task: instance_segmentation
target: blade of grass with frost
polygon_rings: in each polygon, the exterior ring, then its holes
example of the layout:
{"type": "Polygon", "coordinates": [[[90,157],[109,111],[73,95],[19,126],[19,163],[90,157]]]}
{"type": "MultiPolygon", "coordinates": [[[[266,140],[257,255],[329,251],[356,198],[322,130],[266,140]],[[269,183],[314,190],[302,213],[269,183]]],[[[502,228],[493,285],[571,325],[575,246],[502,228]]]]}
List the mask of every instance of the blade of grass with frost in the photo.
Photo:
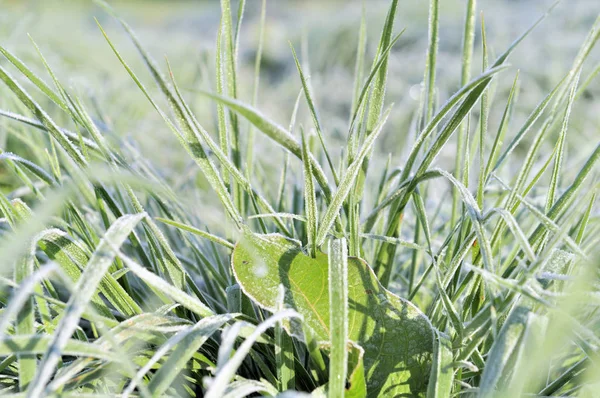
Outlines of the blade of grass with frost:
{"type": "Polygon", "coordinates": [[[221,238],[217,236],[201,230],[192,226],[179,222],[172,220],[167,219],[160,217],[156,217],[156,220],[161,222],[172,226],[185,231],[189,232],[207,239],[229,249],[233,249],[234,245],[230,242],[225,239],[221,238]]]}
{"type": "MultiPolygon", "coordinates": [[[[596,147],[594,151],[580,170],[572,183],[554,204],[546,214],[547,218],[553,221],[573,202],[583,183],[587,178],[593,169],[596,163],[600,158],[600,142],[596,147]]],[[[538,226],[529,239],[530,244],[535,245],[541,237],[546,227],[543,224],[538,226]]]]}
{"type": "MultiPolygon", "coordinates": [[[[181,289],[185,286],[187,274],[182,265],[161,231],[156,224],[150,217],[146,217],[143,221],[144,230],[148,239],[155,239],[160,249],[160,254],[156,257],[160,258],[161,272],[169,278],[171,282],[181,289]]],[[[136,212],[141,213],[146,211],[133,191],[130,185],[124,184],[132,206],[136,212]]]]}
{"type": "MultiPolygon", "coordinates": [[[[424,233],[426,238],[428,248],[431,256],[431,246],[429,226],[425,224],[426,220],[425,208],[422,197],[417,187],[413,195],[413,202],[415,206],[415,212],[418,218],[415,220],[414,235],[414,242],[418,243],[421,232],[421,228],[425,229],[424,233]]],[[[414,296],[414,284],[417,271],[417,263],[420,258],[418,250],[411,253],[411,259],[409,275],[409,287],[408,292],[410,297],[414,296]]]]}
{"type": "Polygon", "coordinates": [[[584,237],[586,228],[590,220],[590,217],[597,195],[595,191],[591,196],[589,204],[579,224],[577,235],[575,241],[580,246],[584,237]]]}
{"type": "MultiPolygon", "coordinates": [[[[460,82],[461,86],[467,85],[470,79],[471,73],[471,64],[473,55],[475,31],[476,7],[477,0],[468,0],[466,7],[465,14],[464,29],[462,39],[462,51],[461,78],[460,82]]],[[[464,181],[463,173],[466,163],[464,156],[466,144],[467,126],[462,123],[457,134],[457,150],[455,160],[454,171],[456,178],[460,181],[464,181]]],[[[452,199],[451,224],[454,224],[458,216],[458,205],[459,197],[457,191],[453,191],[452,199]]]]}
{"type": "MultiPolygon", "coordinates": [[[[376,81],[378,74],[386,63],[392,48],[406,30],[403,30],[394,37],[382,53],[380,58],[376,60],[361,90],[356,103],[353,108],[352,118],[350,123],[349,132],[355,131],[356,122],[359,122],[359,114],[361,118],[360,121],[364,120],[364,115],[367,111],[365,104],[367,101],[369,89],[374,81],[376,81]],[[365,111],[361,114],[361,109],[365,111]]],[[[358,141],[356,141],[354,146],[358,146],[358,141]]],[[[357,136],[355,140],[359,140],[357,136]]]]}
{"type": "MultiPolygon", "coordinates": [[[[292,339],[285,330],[283,321],[279,321],[275,326],[275,353],[278,388],[281,392],[295,389],[295,385],[294,352],[294,347],[292,339]]],[[[278,307],[276,311],[282,311],[284,308],[285,289],[283,285],[279,285],[278,307]]]]}
{"type": "MultiPolygon", "coordinates": [[[[234,34],[233,29],[231,7],[230,0],[220,0],[221,8],[222,12],[221,17],[223,28],[224,53],[225,80],[227,88],[227,93],[230,98],[237,99],[236,57],[236,49],[234,41],[234,34]]],[[[237,118],[234,113],[230,113],[231,133],[229,141],[230,149],[232,153],[233,163],[238,169],[242,167],[241,159],[239,133],[239,127],[237,118]]],[[[237,203],[238,198],[234,201],[237,203]]]]}
{"type": "MultiPolygon", "coordinates": [[[[29,297],[24,303],[17,315],[16,322],[14,326],[16,335],[28,335],[36,333],[35,324],[35,309],[33,297],[29,297]]],[[[19,388],[22,392],[27,390],[35,376],[37,368],[37,356],[33,355],[17,355],[19,369],[18,376],[19,388]]],[[[17,261],[14,276],[16,283],[21,283],[32,275],[34,270],[34,252],[32,251],[17,261]]]]}
{"type": "Polygon", "coordinates": [[[490,214],[496,213],[501,216],[506,225],[508,226],[511,231],[513,235],[521,246],[524,252],[531,261],[535,261],[536,256],[526,237],[524,233],[520,227],[517,221],[511,213],[511,212],[503,208],[492,208],[483,218],[487,218],[489,213],[490,214]]]}
{"type": "MultiPolygon", "coordinates": [[[[106,40],[121,63],[169,127],[175,134],[180,142],[200,167],[209,182],[219,197],[226,210],[236,225],[241,228],[242,222],[241,217],[229,195],[225,186],[214,165],[208,157],[203,147],[198,141],[192,128],[192,124],[188,119],[174,97],[160,73],[131,30],[121,19],[118,19],[125,29],[129,36],[136,46],[159,86],[167,98],[173,110],[178,116],[182,122],[181,124],[185,131],[185,136],[181,134],[166,115],[162,111],[151,98],[149,94],[141,82],[126,63],[114,46],[103,29],[98,23],[98,25],[106,40]]],[[[99,4],[105,4],[103,1],[99,4]]]]}
{"type": "Polygon", "coordinates": [[[245,8],[246,0],[240,0],[238,5],[236,27],[234,41],[234,64],[237,68],[238,59],[239,47],[239,40],[243,18],[245,8]]]}
{"type": "Polygon", "coordinates": [[[156,364],[172,350],[171,355],[161,365],[156,373],[154,374],[148,387],[154,396],[162,396],[181,371],[187,362],[218,329],[227,322],[235,318],[235,315],[229,314],[223,315],[216,315],[205,318],[200,321],[193,326],[183,330],[174,335],[159,348],[154,353],[152,357],[137,373],[123,392],[123,398],[128,397],[151,369],[156,364]]]}
{"type": "Polygon", "coordinates": [[[369,239],[386,242],[391,244],[398,245],[408,248],[418,250],[428,250],[425,247],[415,243],[398,238],[392,238],[387,236],[367,233],[360,233],[360,237],[365,239],[369,239]]]}
{"type": "MultiPolygon", "coordinates": [[[[278,124],[270,120],[254,108],[234,99],[219,96],[215,94],[203,91],[199,91],[199,93],[216,101],[221,102],[240,114],[262,132],[274,141],[279,144],[300,159],[302,159],[302,153],[301,146],[291,134],[278,124]]],[[[327,201],[331,201],[331,191],[325,175],[317,160],[311,154],[311,165],[314,175],[322,190],[327,201]]]]}
{"type": "Polygon", "coordinates": [[[17,283],[11,280],[6,281],[5,285],[13,287],[13,293],[10,301],[3,310],[2,317],[0,320],[0,339],[4,338],[6,330],[14,317],[18,316],[19,311],[26,305],[30,295],[34,293],[35,286],[43,281],[44,279],[57,270],[56,264],[48,264],[43,266],[31,274],[28,278],[17,283]]]}
{"type": "Polygon", "coordinates": [[[566,75],[545,98],[538,105],[530,115],[519,131],[499,158],[490,172],[496,171],[504,162],[507,159],[514,149],[528,132],[532,126],[538,119],[554,97],[559,92],[562,85],[566,80],[566,75]]]}
{"type": "Polygon", "coordinates": [[[210,383],[209,387],[205,394],[205,398],[218,398],[222,396],[228,385],[245,358],[260,335],[277,323],[277,322],[286,318],[301,318],[299,314],[292,310],[284,310],[275,314],[257,326],[253,333],[242,343],[231,358],[227,362],[224,366],[220,367],[214,379],[210,383]]]}
{"type": "Polygon", "coordinates": [[[77,164],[82,165],[87,163],[79,151],[50,117],[32,98],[21,86],[16,80],[10,76],[4,68],[0,66],[0,78],[17,97],[36,117],[46,128],[53,138],[61,145],[77,164]]]}
{"type": "Polygon", "coordinates": [[[318,248],[317,242],[318,220],[318,213],[315,190],[313,180],[312,166],[310,160],[310,152],[306,138],[303,130],[301,127],[302,153],[303,164],[304,184],[304,195],[306,219],[306,231],[309,250],[313,258],[316,257],[316,253],[318,248]]]}
{"type": "Polygon", "coordinates": [[[600,38],[600,15],[598,15],[595,20],[595,21],[590,29],[588,34],[581,46],[570,70],[567,77],[567,86],[565,86],[555,102],[553,108],[557,108],[562,102],[563,104],[564,97],[568,95],[568,88],[572,83],[581,69],[584,62],[586,60],[600,38]]]}
{"type": "Polygon", "coordinates": [[[162,278],[144,268],[133,260],[120,252],[120,256],[123,261],[132,272],[149,285],[168,296],[179,303],[184,307],[197,314],[203,317],[214,315],[213,311],[203,303],[201,301],[178,288],[170,284],[162,278]]]}
{"type": "MultiPolygon", "coordinates": [[[[363,0],[360,26],[358,36],[357,52],[354,75],[355,75],[353,93],[353,99],[351,107],[352,110],[356,109],[358,104],[360,89],[360,84],[363,79],[365,55],[366,51],[367,32],[366,25],[366,10],[364,1],[363,0]]],[[[350,128],[348,142],[348,149],[353,151],[348,153],[350,154],[354,154],[357,148],[356,147],[357,142],[354,134],[354,130],[350,128]]],[[[352,124],[353,117],[351,114],[349,124],[352,124]]],[[[349,163],[354,159],[349,155],[349,163]]]]}
{"type": "Polygon", "coordinates": [[[495,137],[486,165],[484,173],[485,181],[487,182],[490,176],[492,167],[495,163],[497,159],[498,153],[501,148],[509,123],[512,110],[514,105],[513,100],[517,91],[517,87],[519,79],[519,71],[517,71],[513,84],[509,93],[508,100],[501,119],[496,136],[495,137]]]}
{"type": "Polygon", "coordinates": [[[312,96],[310,87],[308,84],[293,46],[290,43],[290,47],[292,51],[293,56],[301,81],[306,101],[308,105],[315,128],[326,158],[333,176],[335,185],[339,186],[339,179],[336,172],[323,137],[322,131],[318,116],[312,96]]]}
{"type": "Polygon", "coordinates": [[[594,69],[588,76],[583,83],[579,87],[575,97],[575,101],[579,99],[581,95],[584,95],[589,86],[598,74],[600,74],[600,65],[599,63],[594,69]]]}
{"type": "Polygon", "coordinates": [[[517,307],[512,310],[510,315],[504,324],[497,338],[492,346],[484,369],[479,387],[478,397],[488,397],[493,395],[495,391],[497,383],[504,373],[508,371],[507,367],[510,356],[519,346],[521,336],[524,332],[529,314],[529,309],[522,307],[517,307]]]}
{"type": "MultiPolygon", "coordinates": [[[[240,397],[253,396],[256,394],[260,394],[264,396],[277,396],[278,390],[271,384],[264,380],[259,381],[242,379],[231,382],[224,393],[223,398],[236,398],[240,397]]],[[[298,397],[296,398],[305,398],[304,394],[289,391],[284,395],[290,398],[298,397]]]]}
{"type": "MultiPolygon", "coordinates": [[[[365,129],[366,138],[373,132],[377,125],[382,112],[385,98],[385,91],[387,83],[387,77],[389,56],[383,53],[391,45],[394,22],[397,8],[398,0],[392,0],[390,4],[377,49],[377,55],[372,64],[376,65],[378,60],[382,61],[381,67],[378,70],[374,81],[369,103],[368,112],[365,107],[366,115],[366,131],[365,129]]],[[[364,182],[368,166],[368,157],[358,175],[354,194],[355,202],[358,203],[357,198],[363,198],[364,182]]],[[[357,109],[361,107],[360,100],[357,109]]]]}
{"type": "Polygon", "coordinates": [[[391,106],[383,115],[378,125],[366,139],[359,153],[353,163],[349,166],[340,183],[338,189],[334,195],[324,215],[318,230],[316,243],[319,248],[323,244],[339,212],[342,208],[344,202],[350,191],[354,186],[357,177],[360,171],[361,166],[369,153],[370,153],[376,139],[380,134],[387,119],[391,111],[391,106]]]}
{"type": "MultiPolygon", "coordinates": [[[[221,18],[217,35],[216,54],[215,59],[216,81],[216,92],[220,95],[224,95],[223,69],[225,68],[223,60],[222,39],[223,23],[221,18]]],[[[224,106],[217,102],[217,114],[218,128],[219,142],[223,153],[229,153],[229,137],[228,126],[226,118],[224,106]]],[[[223,171],[223,177],[224,181],[228,182],[228,177],[225,171],[223,171]]]]}
{"type": "MultiPolygon", "coordinates": [[[[8,356],[16,354],[26,356],[35,356],[45,354],[52,343],[52,336],[44,334],[31,335],[7,336],[0,338],[0,356],[8,356]]],[[[96,344],[74,339],[69,339],[66,343],[62,351],[64,355],[70,356],[95,358],[118,363],[122,363],[122,358],[103,347],[98,347],[96,344]]],[[[20,398],[25,395],[19,394],[20,398]]]]}
{"type": "Polygon", "coordinates": [[[426,72],[425,80],[427,83],[427,93],[426,122],[430,121],[433,115],[435,100],[435,86],[439,37],[438,31],[439,29],[439,0],[430,0],[429,5],[429,13],[428,36],[429,44],[427,53],[426,72]]]}
{"type": "MultiPolygon", "coordinates": [[[[401,184],[407,179],[418,156],[420,149],[426,138],[430,136],[438,125],[460,101],[464,97],[470,98],[468,94],[477,91],[480,93],[482,91],[481,86],[487,86],[491,78],[501,71],[507,68],[506,66],[497,66],[489,69],[463,87],[449,98],[423,130],[420,133],[412,147],[405,166],[402,171],[400,179],[401,184]]],[[[463,119],[467,113],[459,114],[458,110],[453,113],[453,117],[458,117],[463,119]]],[[[479,97],[478,95],[476,99],[471,97],[471,102],[476,101],[479,97]]]]}
{"type": "Polygon", "coordinates": [[[24,166],[28,170],[41,180],[47,184],[51,186],[56,184],[55,179],[51,176],[42,168],[36,164],[12,153],[6,152],[0,154],[0,160],[4,159],[10,162],[15,162],[24,166]]]}
{"type": "MultiPolygon", "coordinates": [[[[484,157],[485,141],[488,132],[489,102],[489,95],[487,90],[482,94],[480,106],[480,121],[479,125],[480,129],[479,134],[479,175],[477,189],[477,202],[480,208],[483,208],[484,199],[485,169],[484,157]]],[[[482,11],[481,16],[482,48],[482,71],[485,71],[488,67],[488,54],[486,32],[484,17],[482,11]]]]}
{"type": "MultiPolygon", "coordinates": [[[[225,153],[220,149],[210,136],[208,132],[202,127],[181,95],[177,85],[169,63],[167,62],[168,68],[173,86],[178,100],[189,119],[195,128],[194,133],[194,139],[197,145],[201,145],[198,135],[200,136],[213,152],[222,165],[232,176],[242,189],[246,191],[252,200],[258,200],[258,203],[268,212],[275,213],[275,211],[271,206],[266,199],[252,188],[251,184],[247,178],[242,173],[229,159],[225,153]]],[[[289,231],[280,219],[276,218],[276,223],[285,233],[289,235],[289,231]]]]}
{"type": "Polygon", "coordinates": [[[385,49],[390,46],[391,42],[394,23],[397,8],[398,0],[392,0],[388,11],[378,46],[377,55],[374,65],[379,58],[386,59],[379,70],[375,79],[370,102],[367,121],[367,136],[371,134],[375,129],[379,121],[383,108],[384,101],[388,67],[388,57],[384,56],[385,49]]]}
{"type": "Polygon", "coordinates": [[[49,98],[66,112],[69,113],[69,109],[67,105],[46,83],[27,67],[22,61],[7,50],[4,47],[0,46],[0,52],[25,76],[49,98]]]}
{"type": "Polygon", "coordinates": [[[116,256],[115,247],[120,247],[135,227],[147,214],[141,214],[124,216],[115,221],[106,233],[87,265],[81,277],[78,282],[66,308],[65,313],[58,326],[51,345],[40,363],[39,369],[28,391],[28,397],[34,397],[41,395],[54,370],[60,359],[61,351],[77,327],[80,317],[95,291],[98,284],[116,256]]]}
{"type": "Polygon", "coordinates": [[[430,374],[427,392],[427,398],[445,398],[451,396],[454,371],[452,364],[453,360],[452,347],[452,343],[450,339],[442,333],[436,330],[436,340],[434,345],[433,362],[432,369],[430,374]]]}
{"type": "Polygon", "coordinates": [[[329,287],[329,305],[331,345],[329,369],[329,381],[328,396],[334,398],[343,398],[345,391],[347,372],[348,353],[347,349],[348,341],[348,271],[347,257],[348,259],[347,247],[345,238],[339,239],[331,239],[329,242],[328,252],[329,256],[329,287]]]}
{"type": "Polygon", "coordinates": [[[436,170],[455,186],[454,187],[458,190],[465,205],[469,216],[475,230],[483,259],[485,265],[488,270],[493,271],[494,267],[493,257],[490,242],[485,233],[485,229],[481,221],[482,217],[481,212],[474,198],[465,186],[446,171],[439,169],[436,170]]]}
{"type": "Polygon", "coordinates": [[[567,104],[562,122],[561,130],[556,145],[557,148],[554,166],[546,199],[545,212],[548,212],[554,203],[558,181],[560,175],[563,158],[564,149],[570,116],[575,97],[576,90],[579,82],[580,71],[578,71],[571,86],[567,104]]]}
{"type": "MultiPolygon", "coordinates": [[[[264,38],[266,19],[266,0],[261,0],[261,9],[259,27],[259,33],[258,44],[254,66],[254,75],[253,92],[251,106],[256,107],[257,106],[259,86],[260,82],[260,74],[264,42],[264,38]]],[[[252,174],[254,159],[254,139],[255,133],[253,125],[250,125],[248,135],[246,155],[247,157],[247,173],[248,179],[252,174]]],[[[291,127],[288,131],[292,131],[291,127]]]]}
{"type": "MultiPolygon", "coordinates": [[[[19,114],[14,113],[8,111],[0,110],[0,115],[5,117],[19,122],[46,132],[49,132],[45,125],[38,121],[19,114]]],[[[77,134],[63,128],[59,128],[62,134],[63,134],[72,141],[77,142],[77,134]]],[[[87,147],[95,151],[99,150],[95,143],[91,140],[83,136],[83,141],[87,147]]]]}

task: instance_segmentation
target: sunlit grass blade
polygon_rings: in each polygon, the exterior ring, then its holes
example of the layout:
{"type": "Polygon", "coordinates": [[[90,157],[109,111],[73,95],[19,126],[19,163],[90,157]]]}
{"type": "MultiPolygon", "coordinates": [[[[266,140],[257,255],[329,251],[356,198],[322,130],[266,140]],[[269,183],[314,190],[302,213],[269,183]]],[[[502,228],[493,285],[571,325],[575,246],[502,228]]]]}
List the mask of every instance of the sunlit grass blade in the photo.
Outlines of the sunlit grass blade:
{"type": "Polygon", "coordinates": [[[290,44],[293,56],[301,81],[306,100],[315,126],[316,132],[333,176],[336,186],[339,185],[339,179],[325,143],[320,122],[312,96],[311,92],[311,88],[308,83],[301,66],[293,46],[290,44]]]}
{"type": "Polygon", "coordinates": [[[329,241],[328,256],[329,254],[329,300],[331,344],[330,361],[329,389],[328,392],[330,397],[343,398],[346,384],[348,356],[348,284],[348,280],[347,247],[345,238],[340,239],[333,239],[329,241]]]}
{"type": "Polygon", "coordinates": [[[436,332],[436,342],[434,346],[434,355],[432,369],[428,385],[427,398],[442,398],[450,396],[452,389],[454,370],[452,365],[453,361],[452,347],[452,343],[449,338],[440,332],[436,332]]]}
{"type": "Polygon", "coordinates": [[[547,196],[545,210],[547,213],[554,203],[557,188],[559,181],[558,181],[563,160],[565,142],[568,128],[569,120],[579,79],[579,72],[573,81],[568,98],[567,106],[566,106],[560,132],[556,146],[556,155],[554,165],[547,196]]]}
{"type": "Polygon", "coordinates": [[[529,309],[522,307],[516,307],[510,314],[490,351],[490,357],[486,363],[486,366],[483,372],[482,379],[478,394],[479,397],[485,397],[492,396],[498,382],[503,375],[510,370],[507,367],[509,359],[520,343],[520,339],[526,327],[529,309]]]}
{"type": "Polygon", "coordinates": [[[172,226],[185,231],[190,232],[194,234],[207,239],[229,249],[233,249],[234,245],[230,242],[225,239],[219,237],[189,225],[179,222],[159,217],[157,217],[156,220],[161,222],[172,226]]]}
{"type": "Polygon", "coordinates": [[[312,257],[316,257],[316,253],[318,248],[317,243],[318,219],[318,212],[316,200],[312,169],[310,158],[310,152],[304,131],[301,128],[302,150],[303,169],[304,179],[304,193],[306,220],[306,232],[309,251],[312,257]]]}

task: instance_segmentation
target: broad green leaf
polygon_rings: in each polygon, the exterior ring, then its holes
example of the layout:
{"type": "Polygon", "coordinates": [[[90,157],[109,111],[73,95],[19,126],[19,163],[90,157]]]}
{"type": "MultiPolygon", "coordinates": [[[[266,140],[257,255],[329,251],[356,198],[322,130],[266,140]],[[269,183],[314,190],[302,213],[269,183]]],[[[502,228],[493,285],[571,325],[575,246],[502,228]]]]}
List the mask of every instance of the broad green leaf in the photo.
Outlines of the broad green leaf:
{"type": "MultiPolygon", "coordinates": [[[[433,347],[433,330],[429,321],[415,306],[383,288],[368,265],[360,258],[348,257],[348,303],[348,339],[358,344],[365,349],[364,362],[368,396],[394,396],[402,394],[424,394],[427,384],[433,347]]],[[[286,290],[285,305],[297,310],[304,318],[304,323],[313,330],[316,338],[322,344],[330,344],[328,273],[328,255],[319,252],[314,259],[304,254],[297,244],[279,235],[248,235],[233,249],[232,264],[235,276],[245,293],[259,305],[271,311],[275,310],[278,285],[283,284],[286,290]]]]}

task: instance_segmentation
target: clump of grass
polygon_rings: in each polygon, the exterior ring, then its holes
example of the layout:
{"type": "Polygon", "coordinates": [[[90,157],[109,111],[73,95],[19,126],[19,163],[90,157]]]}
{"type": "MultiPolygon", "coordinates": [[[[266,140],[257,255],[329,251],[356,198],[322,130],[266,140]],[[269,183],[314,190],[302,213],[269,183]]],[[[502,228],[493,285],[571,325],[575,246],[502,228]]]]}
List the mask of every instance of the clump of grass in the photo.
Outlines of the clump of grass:
{"type": "Polygon", "coordinates": [[[371,68],[365,71],[366,21],[364,14],[358,31],[357,58],[346,141],[342,152],[330,147],[326,120],[319,115],[305,60],[290,52],[297,68],[299,96],[286,129],[257,109],[266,7],[263,0],[259,43],[253,82],[242,81],[237,74],[245,1],[239,1],[236,14],[229,0],[221,0],[222,13],[216,48],[216,92],[193,93],[215,101],[215,131],[196,116],[187,91],[182,91],[167,61],[165,74],[130,28],[105,2],[97,1],[119,21],[141,56],[162,99],[130,65],[110,37],[118,33],[98,28],[122,66],[203,175],[223,209],[198,203],[202,211],[193,211],[182,197],[198,187],[178,187],[117,135],[108,137],[83,98],[64,85],[35,45],[53,86],[3,46],[0,51],[12,66],[0,66],[0,78],[14,97],[14,109],[0,111],[23,140],[23,153],[0,152],[1,159],[20,182],[11,193],[1,194],[0,387],[3,396],[238,396],[312,393],[316,396],[449,396],[592,395],[598,385],[598,244],[600,240],[597,206],[599,143],[581,149],[587,157],[578,165],[566,157],[567,140],[576,140],[569,128],[572,111],[599,71],[583,69],[600,35],[600,18],[596,20],[569,70],[524,121],[513,120],[521,78],[507,63],[512,52],[544,18],[545,14],[493,60],[481,17],[482,70],[471,78],[476,20],[474,0],[466,2],[460,88],[439,106],[436,78],[439,31],[439,0],[429,1],[429,36],[420,102],[414,113],[415,141],[402,163],[379,170],[370,167],[383,150],[376,145],[379,136],[393,131],[388,120],[395,106],[386,104],[390,51],[402,37],[393,31],[399,1],[391,0],[371,68]],[[262,169],[257,132],[276,143],[286,154],[279,180],[262,169]],[[453,171],[436,167],[436,157],[455,139],[458,150],[453,171]],[[512,73],[515,80],[506,96],[492,93],[496,79],[512,73]],[[300,105],[305,103],[314,132],[296,121],[300,105]],[[205,218],[222,210],[219,232],[209,232],[205,218]],[[240,85],[253,85],[250,104],[240,99],[240,85]],[[496,127],[488,117],[495,107],[503,114],[496,127]],[[530,144],[524,157],[515,151],[527,137],[530,144]],[[573,178],[564,170],[579,166],[573,178]]]}

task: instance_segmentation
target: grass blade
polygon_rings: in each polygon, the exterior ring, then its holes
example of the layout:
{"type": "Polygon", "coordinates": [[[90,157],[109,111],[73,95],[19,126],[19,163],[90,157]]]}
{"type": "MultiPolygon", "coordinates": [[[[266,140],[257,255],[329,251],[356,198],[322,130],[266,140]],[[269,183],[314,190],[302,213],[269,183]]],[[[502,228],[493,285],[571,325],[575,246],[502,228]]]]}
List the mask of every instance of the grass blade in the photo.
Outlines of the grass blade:
{"type": "Polygon", "coordinates": [[[329,385],[328,396],[335,398],[343,398],[345,390],[347,374],[348,352],[348,280],[347,247],[345,238],[340,239],[333,239],[329,241],[329,301],[331,344],[330,362],[329,385]]]}

